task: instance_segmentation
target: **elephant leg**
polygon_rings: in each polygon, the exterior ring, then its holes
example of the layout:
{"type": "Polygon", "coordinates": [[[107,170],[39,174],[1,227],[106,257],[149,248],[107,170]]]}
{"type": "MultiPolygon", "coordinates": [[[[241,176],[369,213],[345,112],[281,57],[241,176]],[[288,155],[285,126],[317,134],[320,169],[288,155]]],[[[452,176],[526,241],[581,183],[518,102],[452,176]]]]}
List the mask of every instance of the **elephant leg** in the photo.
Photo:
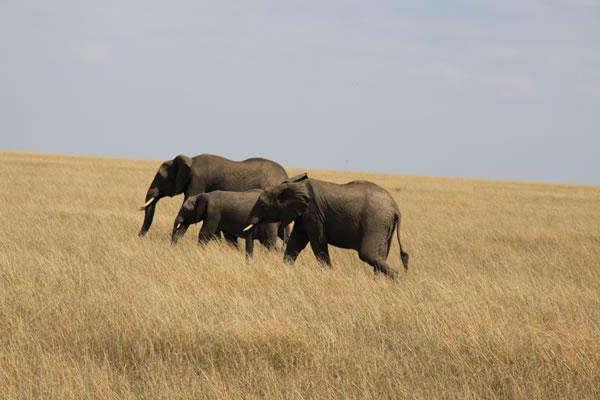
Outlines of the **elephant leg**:
{"type": "Polygon", "coordinates": [[[218,229],[220,218],[218,217],[213,217],[211,218],[207,218],[203,223],[199,233],[199,237],[198,242],[201,243],[205,243],[211,240],[215,239],[220,238],[220,232],[218,229]]]}
{"type": "Polygon", "coordinates": [[[308,236],[302,224],[295,224],[286,247],[284,255],[284,261],[287,263],[294,263],[297,257],[301,251],[305,248],[309,241],[308,236]]]}
{"type": "Polygon", "coordinates": [[[224,236],[227,243],[233,247],[237,249],[239,248],[238,245],[238,238],[236,235],[232,235],[227,233],[224,233],[224,236]]]}
{"type": "Polygon", "coordinates": [[[388,264],[387,259],[391,243],[391,238],[394,231],[394,222],[385,218],[377,220],[370,220],[364,227],[362,240],[358,251],[360,259],[373,267],[375,273],[381,272],[394,279],[398,275],[398,270],[388,264]]]}
{"type": "MultiPolygon", "coordinates": [[[[213,238],[216,239],[223,239],[222,231],[218,230],[214,233],[213,238]]],[[[200,230],[198,238],[198,242],[201,243],[202,243],[203,240],[201,236],[202,230],[200,230]]]]}
{"type": "Polygon", "coordinates": [[[374,268],[374,273],[381,272],[394,279],[398,276],[398,270],[387,263],[385,255],[388,251],[377,251],[377,246],[370,246],[368,243],[363,245],[359,251],[359,256],[362,261],[365,262],[374,268]]]}
{"type": "Polygon", "coordinates": [[[278,231],[278,225],[274,223],[269,223],[271,224],[266,224],[260,227],[259,232],[259,236],[258,238],[261,244],[270,250],[276,250],[278,231]]]}
{"type": "Polygon", "coordinates": [[[320,241],[310,241],[313,252],[318,261],[322,264],[326,265],[330,267],[332,266],[328,249],[327,243],[319,240],[320,241]]]}
{"type": "Polygon", "coordinates": [[[315,237],[310,236],[310,241],[311,247],[315,256],[320,263],[331,267],[331,262],[328,247],[327,241],[325,239],[324,235],[319,235],[315,237]]]}
{"type": "Polygon", "coordinates": [[[323,223],[318,221],[314,221],[308,225],[305,224],[305,229],[306,229],[313,252],[319,263],[329,266],[331,266],[331,262],[329,253],[328,249],[328,245],[326,237],[323,223]]]}

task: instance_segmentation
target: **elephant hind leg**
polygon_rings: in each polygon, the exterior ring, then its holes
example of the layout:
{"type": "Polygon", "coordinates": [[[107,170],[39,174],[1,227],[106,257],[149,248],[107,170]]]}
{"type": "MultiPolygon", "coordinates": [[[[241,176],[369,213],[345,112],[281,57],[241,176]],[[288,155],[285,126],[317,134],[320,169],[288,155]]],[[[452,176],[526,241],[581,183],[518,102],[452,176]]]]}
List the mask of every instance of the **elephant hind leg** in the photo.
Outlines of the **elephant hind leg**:
{"type": "Polygon", "coordinates": [[[359,251],[359,256],[362,261],[370,265],[374,268],[374,272],[381,272],[385,274],[390,278],[395,279],[398,274],[398,270],[388,264],[386,260],[383,257],[371,254],[369,251],[359,251]]]}
{"type": "Polygon", "coordinates": [[[397,269],[388,264],[387,260],[390,249],[395,226],[395,220],[388,218],[384,218],[376,224],[369,224],[364,231],[362,242],[358,250],[360,259],[373,267],[375,272],[381,272],[394,279],[398,273],[397,269]]]}
{"type": "Polygon", "coordinates": [[[368,253],[360,252],[358,254],[361,260],[372,266],[375,272],[382,272],[394,280],[398,275],[398,270],[390,265],[386,261],[379,257],[375,257],[368,253]]]}

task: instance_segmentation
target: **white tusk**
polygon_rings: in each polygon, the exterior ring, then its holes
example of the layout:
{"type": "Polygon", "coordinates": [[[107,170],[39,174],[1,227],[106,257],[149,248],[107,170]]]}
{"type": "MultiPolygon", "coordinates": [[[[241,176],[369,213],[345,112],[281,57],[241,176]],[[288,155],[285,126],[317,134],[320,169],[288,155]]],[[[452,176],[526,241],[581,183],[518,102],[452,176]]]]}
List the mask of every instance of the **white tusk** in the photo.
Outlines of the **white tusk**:
{"type": "Polygon", "coordinates": [[[175,229],[178,230],[181,226],[183,224],[179,223],[178,223],[175,229]]]}
{"type": "Polygon", "coordinates": [[[146,209],[144,208],[147,208],[155,199],[155,197],[153,197],[149,200],[143,205],[138,209],[141,211],[146,209]]]}
{"type": "Polygon", "coordinates": [[[242,232],[246,232],[253,228],[254,226],[254,224],[251,224],[249,225],[242,230],[242,232]]]}

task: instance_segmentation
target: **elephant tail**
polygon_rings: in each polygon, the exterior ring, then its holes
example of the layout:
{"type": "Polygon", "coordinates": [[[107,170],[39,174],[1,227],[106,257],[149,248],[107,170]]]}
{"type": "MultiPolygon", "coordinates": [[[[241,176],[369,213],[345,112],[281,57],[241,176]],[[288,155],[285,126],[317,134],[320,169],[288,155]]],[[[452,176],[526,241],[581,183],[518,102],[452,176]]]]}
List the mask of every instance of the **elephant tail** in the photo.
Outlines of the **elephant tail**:
{"type": "Polygon", "coordinates": [[[401,216],[399,212],[396,216],[396,232],[400,253],[400,258],[406,273],[408,270],[409,254],[405,252],[404,251],[401,243],[400,230],[401,220],[401,216]]]}

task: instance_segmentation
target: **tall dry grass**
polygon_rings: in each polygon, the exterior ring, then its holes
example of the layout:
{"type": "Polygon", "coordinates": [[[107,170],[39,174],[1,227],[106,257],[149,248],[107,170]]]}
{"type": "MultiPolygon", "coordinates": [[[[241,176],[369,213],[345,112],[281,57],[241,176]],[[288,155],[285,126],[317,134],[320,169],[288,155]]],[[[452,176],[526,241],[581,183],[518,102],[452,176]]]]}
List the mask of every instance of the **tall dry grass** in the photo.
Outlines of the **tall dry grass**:
{"type": "MultiPolygon", "coordinates": [[[[136,211],[158,162],[65,157],[0,152],[0,371],[0,396],[4,399],[47,398],[146,398],[150,399],[221,398],[501,398],[600,398],[600,187],[590,187],[310,171],[312,176],[340,182],[366,177],[388,188],[404,211],[402,234],[405,247],[411,254],[410,272],[395,282],[377,276],[350,251],[332,250],[333,270],[320,268],[308,248],[295,266],[283,266],[280,254],[272,254],[259,247],[252,263],[245,264],[243,253],[216,243],[202,248],[195,244],[196,227],[174,248],[168,243],[169,228],[182,199],[162,200],[157,209],[157,219],[146,239],[136,237],[143,216],[136,211]]],[[[395,243],[389,258],[399,267],[398,247],[395,243]]]]}

